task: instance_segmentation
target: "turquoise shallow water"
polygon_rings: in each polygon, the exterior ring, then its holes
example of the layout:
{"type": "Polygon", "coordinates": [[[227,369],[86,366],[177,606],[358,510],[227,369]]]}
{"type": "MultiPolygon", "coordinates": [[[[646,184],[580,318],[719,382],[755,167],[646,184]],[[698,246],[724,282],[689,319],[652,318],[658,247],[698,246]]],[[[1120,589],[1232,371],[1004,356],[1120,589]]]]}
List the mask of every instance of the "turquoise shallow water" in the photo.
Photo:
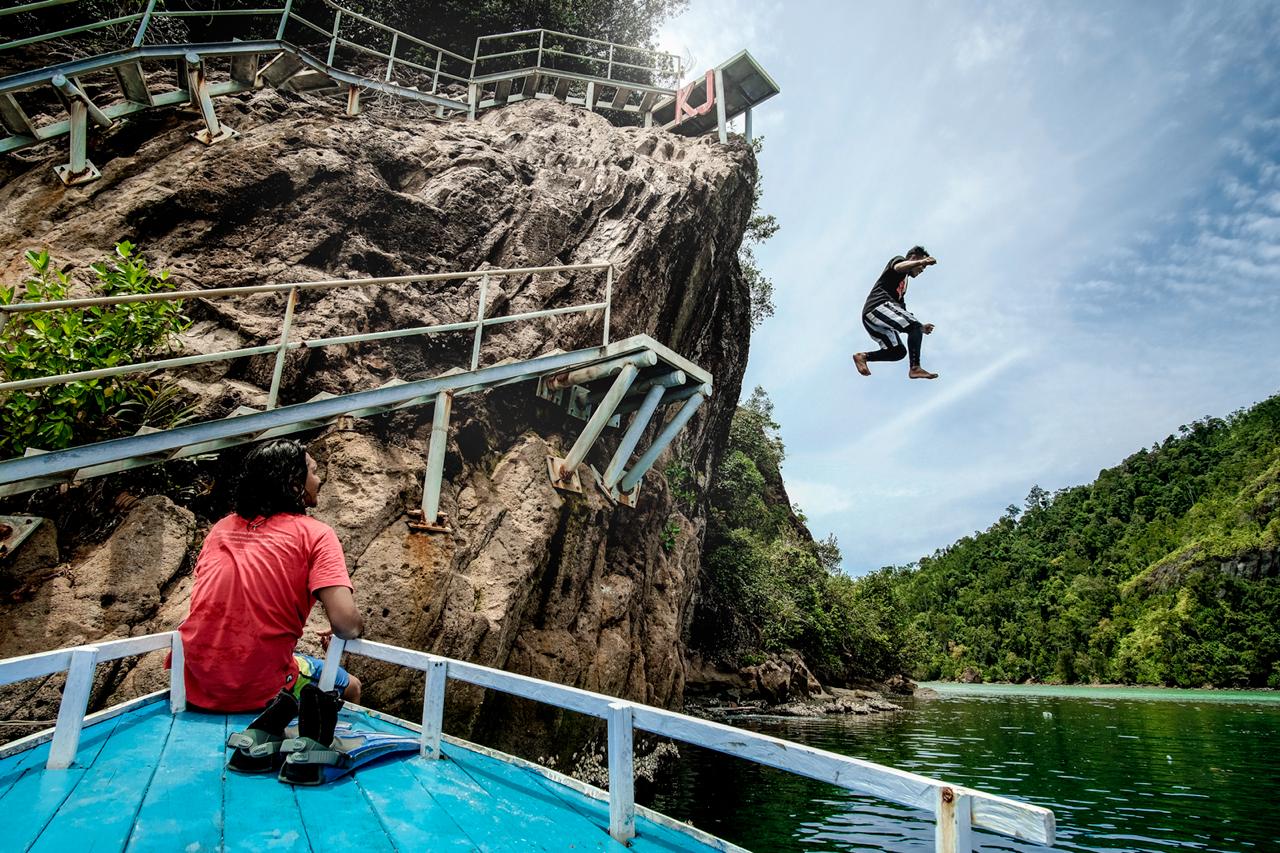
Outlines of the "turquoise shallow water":
{"type": "MultiPolygon", "coordinates": [[[[1153,689],[937,684],[938,699],[908,701],[905,712],[878,716],[805,720],[763,717],[735,721],[745,727],[1050,807],[1057,814],[1059,851],[1215,851],[1280,850],[1280,812],[1274,797],[1280,786],[1280,696],[1273,692],[1183,691],[1153,689]]],[[[932,850],[933,824],[925,814],[695,748],[681,746],[682,759],[645,794],[653,806],[749,848],[764,851],[932,850]]],[[[979,833],[983,850],[1040,850],[1044,848],[979,833]]]]}

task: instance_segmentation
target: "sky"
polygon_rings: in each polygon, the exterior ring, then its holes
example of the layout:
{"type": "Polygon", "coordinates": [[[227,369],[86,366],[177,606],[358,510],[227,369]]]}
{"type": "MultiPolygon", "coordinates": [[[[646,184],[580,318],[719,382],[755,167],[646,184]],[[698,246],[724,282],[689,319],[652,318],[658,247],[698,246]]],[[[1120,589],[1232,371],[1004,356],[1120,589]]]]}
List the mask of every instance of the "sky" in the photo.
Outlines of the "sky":
{"type": "Polygon", "coordinates": [[[658,45],[690,59],[690,79],[746,47],[783,90],[753,113],[753,130],[764,137],[762,210],[777,216],[782,229],[755,253],[775,287],[776,313],[753,334],[743,396],[758,384],[770,394],[786,448],[783,479],[816,536],[837,535],[847,572],[857,576],[886,565],[905,565],[991,524],[1034,485],[1053,490],[1083,483],[1198,417],[1221,416],[1280,392],[1280,4],[1272,2],[763,2],[759,0],[691,0],[689,9],[663,27],[658,45]],[[849,356],[874,345],[861,326],[861,304],[887,260],[915,244],[924,244],[940,262],[910,283],[906,306],[937,330],[923,341],[923,365],[941,375],[935,382],[906,379],[906,363],[872,365],[872,377],[858,376],[849,356]]]}

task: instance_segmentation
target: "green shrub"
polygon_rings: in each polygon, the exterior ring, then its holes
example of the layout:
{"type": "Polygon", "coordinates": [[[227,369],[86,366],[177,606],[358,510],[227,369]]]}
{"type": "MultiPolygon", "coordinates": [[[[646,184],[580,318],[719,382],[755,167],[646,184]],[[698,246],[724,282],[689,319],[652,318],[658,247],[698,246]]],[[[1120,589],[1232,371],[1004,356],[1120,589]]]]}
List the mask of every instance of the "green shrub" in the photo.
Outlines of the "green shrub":
{"type": "MultiPolygon", "coordinates": [[[[173,336],[190,326],[181,301],[152,301],[89,307],[82,310],[37,311],[9,314],[0,334],[0,376],[6,382],[110,367],[140,361],[168,347],[173,336]]],[[[50,450],[98,439],[150,422],[166,426],[187,416],[173,391],[132,373],[6,393],[0,396],[0,459],[20,455],[30,446],[50,450]]],[[[114,258],[91,265],[93,296],[112,296],[174,290],[166,272],[153,273],[129,242],[117,243],[114,258]]],[[[33,272],[20,286],[0,287],[0,305],[69,299],[70,278],[58,269],[46,251],[29,251],[24,257],[33,272]]]]}

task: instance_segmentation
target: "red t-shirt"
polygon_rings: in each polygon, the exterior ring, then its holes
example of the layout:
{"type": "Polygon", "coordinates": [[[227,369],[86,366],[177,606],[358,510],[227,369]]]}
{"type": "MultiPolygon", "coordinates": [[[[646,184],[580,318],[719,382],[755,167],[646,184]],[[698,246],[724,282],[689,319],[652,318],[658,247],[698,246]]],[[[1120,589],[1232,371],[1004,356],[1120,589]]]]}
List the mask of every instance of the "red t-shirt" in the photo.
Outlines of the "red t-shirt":
{"type": "Polygon", "coordinates": [[[352,587],[341,546],[332,527],[303,514],[281,513],[248,521],[233,512],[215,524],[206,538],[197,561],[189,615],[179,628],[184,645],[186,697],[191,704],[210,710],[226,712],[254,711],[265,706],[298,670],[292,655],[320,588],[335,586],[352,587]]]}

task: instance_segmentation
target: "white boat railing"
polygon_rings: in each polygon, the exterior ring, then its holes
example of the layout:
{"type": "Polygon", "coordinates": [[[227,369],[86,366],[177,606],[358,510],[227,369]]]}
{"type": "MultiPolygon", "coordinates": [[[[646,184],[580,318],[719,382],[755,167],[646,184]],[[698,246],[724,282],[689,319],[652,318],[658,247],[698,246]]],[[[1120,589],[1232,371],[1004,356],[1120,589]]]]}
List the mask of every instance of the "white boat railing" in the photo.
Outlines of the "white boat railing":
{"type": "MultiPolygon", "coordinates": [[[[449,679],[596,717],[607,722],[610,834],[623,843],[635,836],[633,737],[637,730],[695,745],[931,813],[935,822],[935,849],[940,853],[974,850],[973,828],[1050,846],[1055,838],[1055,814],[1048,809],[870,762],[667,710],[621,700],[609,696],[423,652],[365,640],[344,641],[336,637],[330,642],[320,686],[330,690],[345,652],[421,671],[426,675],[420,733],[422,757],[441,758],[444,698],[449,679]]],[[[185,709],[182,642],[176,631],[41,653],[0,661],[0,685],[68,672],[46,766],[48,770],[69,768],[76,755],[97,663],[154,651],[172,650],[173,658],[168,699],[173,714],[185,709]]],[[[51,737],[44,731],[0,749],[0,757],[51,737]]],[[[159,693],[90,716],[89,721],[117,715],[138,702],[162,698],[159,693]]]]}

